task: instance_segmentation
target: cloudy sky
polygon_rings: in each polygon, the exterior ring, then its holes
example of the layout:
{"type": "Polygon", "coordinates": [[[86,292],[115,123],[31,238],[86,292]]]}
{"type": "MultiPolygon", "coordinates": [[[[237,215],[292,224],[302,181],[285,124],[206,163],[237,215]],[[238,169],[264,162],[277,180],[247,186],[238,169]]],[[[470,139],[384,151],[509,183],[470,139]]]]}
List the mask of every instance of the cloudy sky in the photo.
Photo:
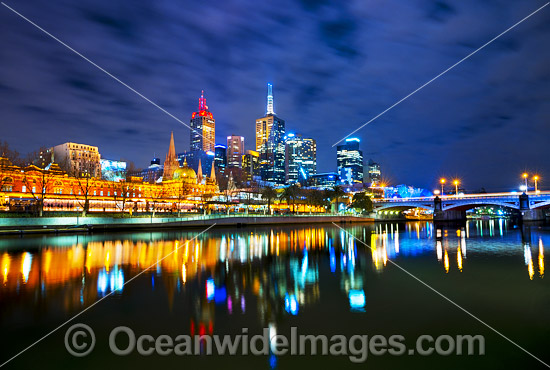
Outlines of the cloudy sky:
{"type": "MultiPolygon", "coordinates": [[[[265,113],[266,82],[274,83],[275,112],[287,122],[287,130],[316,138],[318,147],[318,173],[336,169],[336,151],[332,144],[544,4],[538,0],[511,1],[354,0],[340,1],[287,0],[267,1],[239,0],[199,1],[152,0],[4,1],[10,6],[182,120],[188,123],[202,89],[216,120],[216,140],[222,144],[230,133],[244,136],[247,149],[254,149],[254,121],[265,113]]],[[[405,183],[434,189],[440,176],[461,178],[465,188],[502,190],[518,187],[522,170],[537,171],[550,184],[550,5],[418,93],[358,132],[364,155],[381,163],[384,177],[392,184],[405,183]]],[[[1,137],[21,152],[71,141],[99,146],[103,158],[132,160],[139,166],[146,166],[154,154],[163,158],[168,146],[170,131],[174,131],[177,152],[189,149],[189,130],[1,5],[0,12],[0,107],[1,137]]]]}

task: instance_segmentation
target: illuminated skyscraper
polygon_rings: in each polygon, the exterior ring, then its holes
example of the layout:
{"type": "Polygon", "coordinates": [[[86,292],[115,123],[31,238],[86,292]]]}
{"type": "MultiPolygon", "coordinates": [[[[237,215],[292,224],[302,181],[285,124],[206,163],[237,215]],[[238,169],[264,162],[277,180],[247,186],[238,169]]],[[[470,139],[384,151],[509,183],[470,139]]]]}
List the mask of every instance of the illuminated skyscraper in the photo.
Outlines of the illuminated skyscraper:
{"type": "Polygon", "coordinates": [[[342,182],[346,184],[362,183],[364,178],[363,159],[363,154],[359,147],[360,140],[357,138],[347,138],[345,143],[337,146],[337,163],[338,173],[342,182]]]}
{"type": "Polygon", "coordinates": [[[244,137],[232,135],[227,137],[227,167],[241,167],[242,163],[242,157],[244,153],[244,137]]]}
{"type": "Polygon", "coordinates": [[[375,186],[379,184],[381,180],[381,173],[380,164],[376,163],[371,159],[368,163],[368,167],[369,181],[371,182],[371,186],[375,186]]]}
{"type": "Polygon", "coordinates": [[[190,141],[191,151],[197,151],[210,152],[214,153],[215,149],[215,121],[212,114],[208,109],[204,95],[204,91],[202,91],[199,100],[198,112],[194,112],[190,121],[191,132],[190,133],[190,141]]]}
{"type": "Polygon", "coordinates": [[[259,166],[259,154],[257,151],[247,150],[246,154],[242,155],[242,167],[244,174],[245,172],[248,180],[254,180],[254,178],[260,175],[259,166]]]}
{"type": "Polygon", "coordinates": [[[273,182],[279,184],[284,184],[285,178],[285,146],[284,142],[285,126],[285,121],[276,116],[274,112],[274,104],[272,90],[272,85],[268,83],[267,109],[266,116],[256,120],[256,151],[260,153],[260,164],[262,180],[273,182]]]}
{"type": "Polygon", "coordinates": [[[285,135],[285,143],[286,147],[285,152],[285,170],[286,175],[285,179],[287,184],[292,184],[298,182],[305,183],[310,177],[312,175],[316,173],[316,141],[311,138],[304,138],[300,135],[291,134],[285,135]]]}
{"type": "Polygon", "coordinates": [[[217,170],[222,173],[225,173],[225,169],[227,165],[227,148],[225,145],[217,144],[215,146],[215,154],[214,163],[217,170]]]}

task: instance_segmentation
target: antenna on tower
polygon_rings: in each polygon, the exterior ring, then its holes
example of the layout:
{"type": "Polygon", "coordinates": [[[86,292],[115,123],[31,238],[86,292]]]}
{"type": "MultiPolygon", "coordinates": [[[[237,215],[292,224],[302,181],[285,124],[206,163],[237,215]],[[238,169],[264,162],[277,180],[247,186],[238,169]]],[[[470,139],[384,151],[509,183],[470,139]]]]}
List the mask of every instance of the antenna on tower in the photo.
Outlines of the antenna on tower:
{"type": "Polygon", "coordinates": [[[199,112],[207,109],[206,104],[206,99],[204,97],[204,90],[201,91],[201,96],[199,100],[199,112]]]}
{"type": "Polygon", "coordinates": [[[275,114],[274,111],[273,103],[272,84],[268,83],[267,85],[268,87],[267,106],[267,114],[275,114]]]}

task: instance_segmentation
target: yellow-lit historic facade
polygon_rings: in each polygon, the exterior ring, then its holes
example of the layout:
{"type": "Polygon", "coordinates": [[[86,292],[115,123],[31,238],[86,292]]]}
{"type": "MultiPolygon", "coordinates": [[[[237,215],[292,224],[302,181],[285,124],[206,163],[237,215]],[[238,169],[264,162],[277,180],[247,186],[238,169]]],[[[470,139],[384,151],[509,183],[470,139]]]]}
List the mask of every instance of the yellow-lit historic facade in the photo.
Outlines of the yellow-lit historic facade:
{"type": "Polygon", "coordinates": [[[125,212],[155,212],[188,211],[200,209],[208,209],[207,203],[220,192],[214,176],[202,176],[202,171],[197,175],[194,170],[186,165],[176,168],[169,180],[153,184],[145,183],[141,177],[132,177],[126,181],[118,182],[108,181],[91,177],[70,177],[53,162],[47,170],[34,166],[21,167],[15,166],[6,158],[0,156],[0,211],[30,211],[40,209],[44,211],[125,212]]]}

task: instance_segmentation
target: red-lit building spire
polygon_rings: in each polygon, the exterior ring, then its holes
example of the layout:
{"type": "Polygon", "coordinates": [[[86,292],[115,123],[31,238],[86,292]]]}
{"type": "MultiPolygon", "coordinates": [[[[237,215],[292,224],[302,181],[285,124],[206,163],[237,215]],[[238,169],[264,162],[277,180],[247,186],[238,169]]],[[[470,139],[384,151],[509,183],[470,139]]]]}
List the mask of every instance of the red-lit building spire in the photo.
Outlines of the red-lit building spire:
{"type": "Polygon", "coordinates": [[[206,101],[206,99],[204,97],[204,90],[202,90],[201,93],[201,97],[199,99],[199,112],[207,110],[206,101]]]}
{"type": "Polygon", "coordinates": [[[214,119],[212,113],[208,111],[208,107],[206,104],[206,98],[204,98],[204,90],[201,90],[201,95],[199,99],[199,107],[198,112],[194,112],[192,115],[192,119],[194,119],[197,115],[200,116],[204,116],[210,119],[214,119]]]}

